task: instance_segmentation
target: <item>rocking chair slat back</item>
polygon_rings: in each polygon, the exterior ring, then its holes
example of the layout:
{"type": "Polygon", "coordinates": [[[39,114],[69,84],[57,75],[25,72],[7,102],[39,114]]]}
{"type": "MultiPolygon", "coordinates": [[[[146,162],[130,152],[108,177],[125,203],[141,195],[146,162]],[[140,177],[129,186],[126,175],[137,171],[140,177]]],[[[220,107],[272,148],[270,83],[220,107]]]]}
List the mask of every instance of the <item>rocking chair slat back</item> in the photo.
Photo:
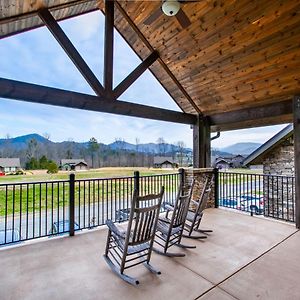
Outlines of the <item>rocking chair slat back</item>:
{"type": "Polygon", "coordinates": [[[140,198],[135,190],[132,203],[133,210],[132,208],[131,213],[129,220],[129,224],[127,234],[128,245],[132,246],[144,243],[149,241],[154,238],[155,232],[160,210],[164,189],[162,186],[161,192],[156,195],[148,195],[140,198]]]}
{"type": "MultiPolygon", "coordinates": [[[[193,180],[190,187],[189,188],[189,193],[185,195],[178,195],[177,201],[176,201],[174,209],[174,213],[172,217],[173,218],[175,218],[170,222],[174,225],[172,226],[175,227],[182,226],[185,222],[187,212],[189,203],[189,199],[191,198],[191,194],[193,189],[194,184],[194,180],[193,180]]],[[[179,190],[183,190],[181,186],[179,190]]]]}

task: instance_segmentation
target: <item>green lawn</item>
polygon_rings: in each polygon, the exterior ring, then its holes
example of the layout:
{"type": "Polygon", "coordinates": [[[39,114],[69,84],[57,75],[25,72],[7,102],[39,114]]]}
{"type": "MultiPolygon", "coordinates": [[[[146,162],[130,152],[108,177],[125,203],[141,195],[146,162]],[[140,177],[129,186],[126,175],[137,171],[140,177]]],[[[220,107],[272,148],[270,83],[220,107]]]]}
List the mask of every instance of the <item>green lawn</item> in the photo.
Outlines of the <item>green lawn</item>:
{"type": "MultiPolygon", "coordinates": [[[[172,173],[176,173],[179,171],[176,169],[170,169],[168,170],[164,169],[142,168],[103,168],[99,169],[84,171],[75,172],[75,176],[77,179],[98,178],[108,178],[129,176],[133,176],[134,171],[139,171],[141,176],[145,176],[150,175],[172,173]]],[[[0,183],[21,182],[34,182],[38,181],[61,180],[68,180],[70,172],[66,172],[62,171],[56,174],[47,174],[46,171],[27,171],[27,175],[18,175],[0,176],[0,183]]]]}
{"type": "MultiPolygon", "coordinates": [[[[39,174],[16,176],[8,176],[4,179],[2,176],[0,184],[0,217],[6,214],[10,215],[14,212],[16,214],[30,212],[36,212],[41,210],[61,208],[69,205],[69,182],[50,182],[54,180],[68,180],[69,176],[67,172],[63,172],[54,175],[44,174],[39,174]],[[1,186],[4,183],[23,183],[19,185],[10,185],[5,184],[1,186]],[[29,182],[44,182],[33,184],[29,182]]],[[[133,180],[125,179],[100,180],[88,181],[77,181],[75,185],[75,205],[82,205],[88,203],[95,203],[103,201],[126,201],[131,198],[133,187],[133,180]]],[[[135,169],[140,171],[141,176],[160,174],[164,174],[177,173],[177,170],[164,170],[141,168],[137,169],[127,168],[108,168],[83,172],[75,172],[76,179],[85,179],[112,178],[133,176],[135,169]]],[[[145,194],[159,191],[161,185],[165,185],[165,193],[176,191],[178,183],[176,177],[164,181],[157,177],[153,180],[141,180],[141,191],[145,194]]]]}

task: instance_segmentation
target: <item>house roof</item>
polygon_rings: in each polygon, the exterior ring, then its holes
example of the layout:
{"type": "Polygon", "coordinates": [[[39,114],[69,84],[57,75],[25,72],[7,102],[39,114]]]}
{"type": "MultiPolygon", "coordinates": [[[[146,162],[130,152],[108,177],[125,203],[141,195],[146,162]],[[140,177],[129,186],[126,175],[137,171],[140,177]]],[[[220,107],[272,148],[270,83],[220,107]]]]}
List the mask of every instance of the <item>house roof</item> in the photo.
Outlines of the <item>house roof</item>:
{"type": "Polygon", "coordinates": [[[155,156],[154,159],[154,164],[162,164],[167,162],[171,164],[175,163],[173,159],[171,158],[173,157],[167,157],[155,156]]]}
{"type": "MultiPolygon", "coordinates": [[[[149,25],[144,24],[145,20],[159,9],[162,1],[115,1],[115,27],[141,59],[145,59],[156,49],[160,57],[149,69],[185,113],[198,113],[209,116],[225,112],[234,112],[240,109],[258,108],[283,101],[291,103],[292,96],[300,92],[300,75],[298,71],[300,63],[299,49],[300,31],[300,6],[297,0],[268,0],[252,1],[248,0],[230,1],[209,1],[189,2],[182,4],[182,9],[192,23],[184,30],[176,19],[162,14],[149,25]]],[[[43,25],[36,12],[40,7],[48,7],[56,20],[61,20],[100,9],[104,12],[104,1],[88,0],[54,0],[44,1],[0,0],[0,35],[4,37],[38,27],[43,25]]],[[[252,121],[243,125],[248,127],[261,125],[290,122],[292,114],[287,112],[260,122],[252,121]]]]}
{"type": "Polygon", "coordinates": [[[222,158],[217,160],[216,159],[215,164],[216,164],[224,162],[228,164],[229,164],[232,162],[226,159],[222,158]]]}
{"type": "Polygon", "coordinates": [[[18,158],[0,158],[0,167],[20,167],[20,159],[18,158]]]}
{"type": "Polygon", "coordinates": [[[81,163],[82,163],[86,165],[87,165],[87,164],[84,159],[62,159],[60,163],[61,166],[68,164],[69,165],[77,165],[81,163]]]}
{"type": "Polygon", "coordinates": [[[244,167],[245,166],[253,164],[260,164],[263,157],[281,143],[288,138],[293,135],[293,126],[294,125],[290,124],[284,128],[279,132],[254,151],[247,157],[245,159],[243,163],[244,167]]]}

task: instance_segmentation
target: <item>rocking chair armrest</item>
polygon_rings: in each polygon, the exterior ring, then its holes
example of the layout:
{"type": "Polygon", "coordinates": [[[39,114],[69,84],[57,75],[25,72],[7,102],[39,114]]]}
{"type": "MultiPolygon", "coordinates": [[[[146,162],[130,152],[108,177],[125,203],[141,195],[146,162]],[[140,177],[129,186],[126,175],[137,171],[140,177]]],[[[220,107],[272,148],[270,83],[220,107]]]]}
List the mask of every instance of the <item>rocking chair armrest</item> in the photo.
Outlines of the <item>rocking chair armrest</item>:
{"type": "Polygon", "coordinates": [[[117,227],[112,221],[113,220],[108,220],[107,219],[106,224],[108,227],[110,231],[111,231],[119,237],[123,239],[125,238],[125,232],[121,232],[117,227]]]}

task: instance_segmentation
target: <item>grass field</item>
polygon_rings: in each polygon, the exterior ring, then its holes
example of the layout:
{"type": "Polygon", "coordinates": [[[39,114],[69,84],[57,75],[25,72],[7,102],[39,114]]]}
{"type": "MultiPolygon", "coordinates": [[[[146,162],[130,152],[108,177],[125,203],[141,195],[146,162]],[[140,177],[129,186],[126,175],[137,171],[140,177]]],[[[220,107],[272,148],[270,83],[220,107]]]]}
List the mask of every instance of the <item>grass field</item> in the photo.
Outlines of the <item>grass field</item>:
{"type": "MultiPolygon", "coordinates": [[[[164,169],[142,168],[124,168],[104,168],[96,169],[85,171],[79,171],[75,172],[75,177],[78,179],[104,178],[108,178],[129,176],[133,176],[134,171],[139,171],[141,176],[150,175],[172,173],[178,173],[177,169],[164,169]]],[[[0,176],[0,183],[25,182],[47,181],[52,180],[68,180],[70,172],[60,171],[56,174],[49,174],[44,170],[35,170],[31,171],[29,170],[26,175],[18,175],[0,176]]]]}
{"type": "MultiPolygon", "coordinates": [[[[0,188],[0,216],[15,214],[38,211],[48,209],[54,209],[64,207],[69,205],[69,182],[52,181],[59,180],[69,180],[69,172],[62,172],[52,175],[39,171],[29,175],[1,177],[0,188]],[[42,182],[32,184],[32,182],[42,182]]],[[[131,197],[133,189],[133,180],[125,178],[123,179],[109,179],[109,178],[132,177],[134,172],[138,170],[141,176],[176,173],[179,171],[175,170],[169,170],[138,168],[103,168],[103,169],[81,172],[75,172],[76,179],[94,179],[105,178],[108,180],[77,181],[75,184],[75,205],[81,205],[86,201],[98,202],[105,201],[122,201],[131,197]]],[[[171,193],[176,190],[178,183],[176,177],[172,178],[168,177],[162,178],[155,177],[155,179],[149,180],[141,180],[141,188],[143,193],[147,193],[158,192],[161,185],[165,185],[165,193],[171,193]]]]}

